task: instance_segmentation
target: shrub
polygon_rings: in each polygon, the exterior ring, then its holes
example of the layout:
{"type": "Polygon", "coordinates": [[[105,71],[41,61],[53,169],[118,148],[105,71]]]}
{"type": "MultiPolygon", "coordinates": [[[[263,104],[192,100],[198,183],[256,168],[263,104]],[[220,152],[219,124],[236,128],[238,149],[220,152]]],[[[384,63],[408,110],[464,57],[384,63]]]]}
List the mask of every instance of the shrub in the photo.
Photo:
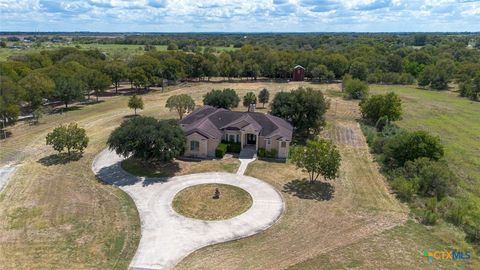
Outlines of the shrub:
{"type": "Polygon", "coordinates": [[[217,147],[215,151],[215,156],[218,158],[223,158],[225,154],[227,151],[228,146],[226,144],[220,143],[217,147]]]}
{"type": "Polygon", "coordinates": [[[269,151],[263,148],[259,148],[257,153],[258,157],[263,158],[277,158],[277,151],[276,149],[272,149],[269,151]]]}
{"type": "Polygon", "coordinates": [[[395,121],[401,119],[402,109],[402,102],[399,96],[392,92],[382,95],[373,95],[368,98],[364,99],[360,102],[360,108],[363,118],[373,124],[377,123],[380,118],[385,117],[390,121],[395,121]]]}
{"type": "Polygon", "coordinates": [[[378,135],[377,136],[377,131],[373,127],[366,125],[361,125],[362,130],[366,138],[367,143],[371,148],[373,144],[377,139],[378,135]]]}
{"type": "Polygon", "coordinates": [[[394,179],[391,184],[393,189],[395,190],[397,197],[404,201],[408,201],[407,202],[411,201],[413,197],[416,193],[418,189],[418,183],[413,179],[408,179],[402,176],[401,176],[394,178],[394,179]]]}
{"type": "Polygon", "coordinates": [[[448,168],[448,166],[442,162],[438,162],[430,160],[427,158],[420,158],[414,161],[409,161],[405,163],[404,170],[407,177],[414,178],[418,178],[419,184],[418,193],[423,196],[434,196],[440,199],[447,195],[454,194],[454,187],[457,181],[456,177],[453,174],[448,168]]]}
{"type": "Polygon", "coordinates": [[[263,148],[258,148],[258,152],[257,153],[258,157],[265,157],[266,155],[266,150],[263,148]]]}
{"type": "Polygon", "coordinates": [[[423,157],[433,160],[439,160],[444,154],[443,146],[440,142],[439,138],[431,135],[424,131],[417,131],[413,132],[402,132],[392,137],[392,139],[387,142],[384,147],[385,159],[390,165],[397,166],[403,166],[408,161],[412,161],[418,158],[423,157]]]}
{"type": "Polygon", "coordinates": [[[381,130],[382,132],[384,128],[387,124],[388,126],[389,121],[388,116],[384,115],[385,116],[380,117],[377,121],[375,126],[377,130],[381,132],[381,130]]]}
{"type": "Polygon", "coordinates": [[[277,150],[275,149],[271,149],[270,151],[266,151],[266,157],[269,158],[277,158],[277,150]]]}
{"type": "Polygon", "coordinates": [[[449,204],[446,214],[446,219],[450,222],[456,225],[460,225],[464,224],[465,221],[469,211],[469,206],[464,203],[462,203],[458,201],[453,201],[453,202],[450,206],[449,204]]]}
{"type": "Polygon", "coordinates": [[[233,153],[240,153],[241,151],[241,143],[230,143],[229,142],[227,151],[233,153]]]}
{"type": "Polygon", "coordinates": [[[345,86],[345,90],[349,98],[356,99],[361,99],[365,98],[368,94],[368,85],[367,83],[357,79],[348,79],[344,82],[345,86]]]}
{"type": "Polygon", "coordinates": [[[423,210],[425,211],[421,211],[418,217],[420,222],[425,225],[435,225],[438,219],[438,214],[429,210],[423,210]]]}

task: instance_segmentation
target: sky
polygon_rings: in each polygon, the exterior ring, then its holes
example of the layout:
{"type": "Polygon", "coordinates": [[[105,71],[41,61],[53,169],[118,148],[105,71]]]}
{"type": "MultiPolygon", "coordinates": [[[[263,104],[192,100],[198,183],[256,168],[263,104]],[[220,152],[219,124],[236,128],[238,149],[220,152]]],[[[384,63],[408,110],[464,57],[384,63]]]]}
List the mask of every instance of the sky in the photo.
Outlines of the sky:
{"type": "Polygon", "coordinates": [[[206,1],[198,0],[83,0],[0,0],[0,31],[80,31],[103,32],[447,32],[480,31],[480,0],[210,0],[206,1]]]}

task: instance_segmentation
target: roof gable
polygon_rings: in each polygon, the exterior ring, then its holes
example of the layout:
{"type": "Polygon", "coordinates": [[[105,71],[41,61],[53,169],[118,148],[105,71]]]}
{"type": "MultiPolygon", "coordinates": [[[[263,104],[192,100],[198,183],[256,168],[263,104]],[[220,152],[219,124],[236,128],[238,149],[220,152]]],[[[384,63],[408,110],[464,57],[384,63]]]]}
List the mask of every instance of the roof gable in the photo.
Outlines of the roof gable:
{"type": "Polygon", "coordinates": [[[195,132],[197,132],[209,138],[220,138],[223,134],[223,130],[246,130],[252,132],[258,132],[260,136],[270,137],[275,136],[279,136],[287,140],[291,140],[293,128],[288,122],[283,119],[272,115],[256,112],[241,112],[231,111],[224,109],[219,109],[209,106],[205,106],[196,110],[179,122],[183,130],[188,134],[195,132]]]}

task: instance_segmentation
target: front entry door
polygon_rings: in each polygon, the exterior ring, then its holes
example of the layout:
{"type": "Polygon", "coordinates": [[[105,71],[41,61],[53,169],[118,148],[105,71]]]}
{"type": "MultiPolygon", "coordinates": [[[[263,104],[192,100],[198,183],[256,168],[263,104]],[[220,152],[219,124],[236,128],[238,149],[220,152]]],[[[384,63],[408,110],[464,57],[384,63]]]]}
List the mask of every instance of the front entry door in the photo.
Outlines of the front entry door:
{"type": "Polygon", "coordinates": [[[254,134],[247,134],[247,144],[256,144],[256,135],[254,134]]]}

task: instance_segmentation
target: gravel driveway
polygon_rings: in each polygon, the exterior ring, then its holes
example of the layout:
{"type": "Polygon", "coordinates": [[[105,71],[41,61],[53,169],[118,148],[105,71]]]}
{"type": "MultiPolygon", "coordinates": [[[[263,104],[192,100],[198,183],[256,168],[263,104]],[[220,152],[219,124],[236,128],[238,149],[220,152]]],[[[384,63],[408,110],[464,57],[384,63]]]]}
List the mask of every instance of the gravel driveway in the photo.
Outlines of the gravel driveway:
{"type": "Polygon", "coordinates": [[[120,162],[123,158],[108,150],[104,150],[93,161],[92,168],[99,178],[106,182],[117,186],[129,194],[133,199],[140,215],[141,225],[141,237],[138,249],[130,265],[130,269],[167,269],[172,268],[183,258],[192,252],[205,246],[250,236],[265,230],[274,224],[283,212],[284,205],[280,194],[268,184],[255,178],[242,175],[216,172],[195,174],[174,177],[169,179],[149,178],[142,178],[130,175],[121,169],[120,162]],[[180,215],[173,210],[171,204],[176,193],[187,187],[205,183],[219,183],[237,186],[249,192],[253,200],[251,208],[244,213],[231,219],[218,221],[205,221],[188,218],[180,215]]]}

